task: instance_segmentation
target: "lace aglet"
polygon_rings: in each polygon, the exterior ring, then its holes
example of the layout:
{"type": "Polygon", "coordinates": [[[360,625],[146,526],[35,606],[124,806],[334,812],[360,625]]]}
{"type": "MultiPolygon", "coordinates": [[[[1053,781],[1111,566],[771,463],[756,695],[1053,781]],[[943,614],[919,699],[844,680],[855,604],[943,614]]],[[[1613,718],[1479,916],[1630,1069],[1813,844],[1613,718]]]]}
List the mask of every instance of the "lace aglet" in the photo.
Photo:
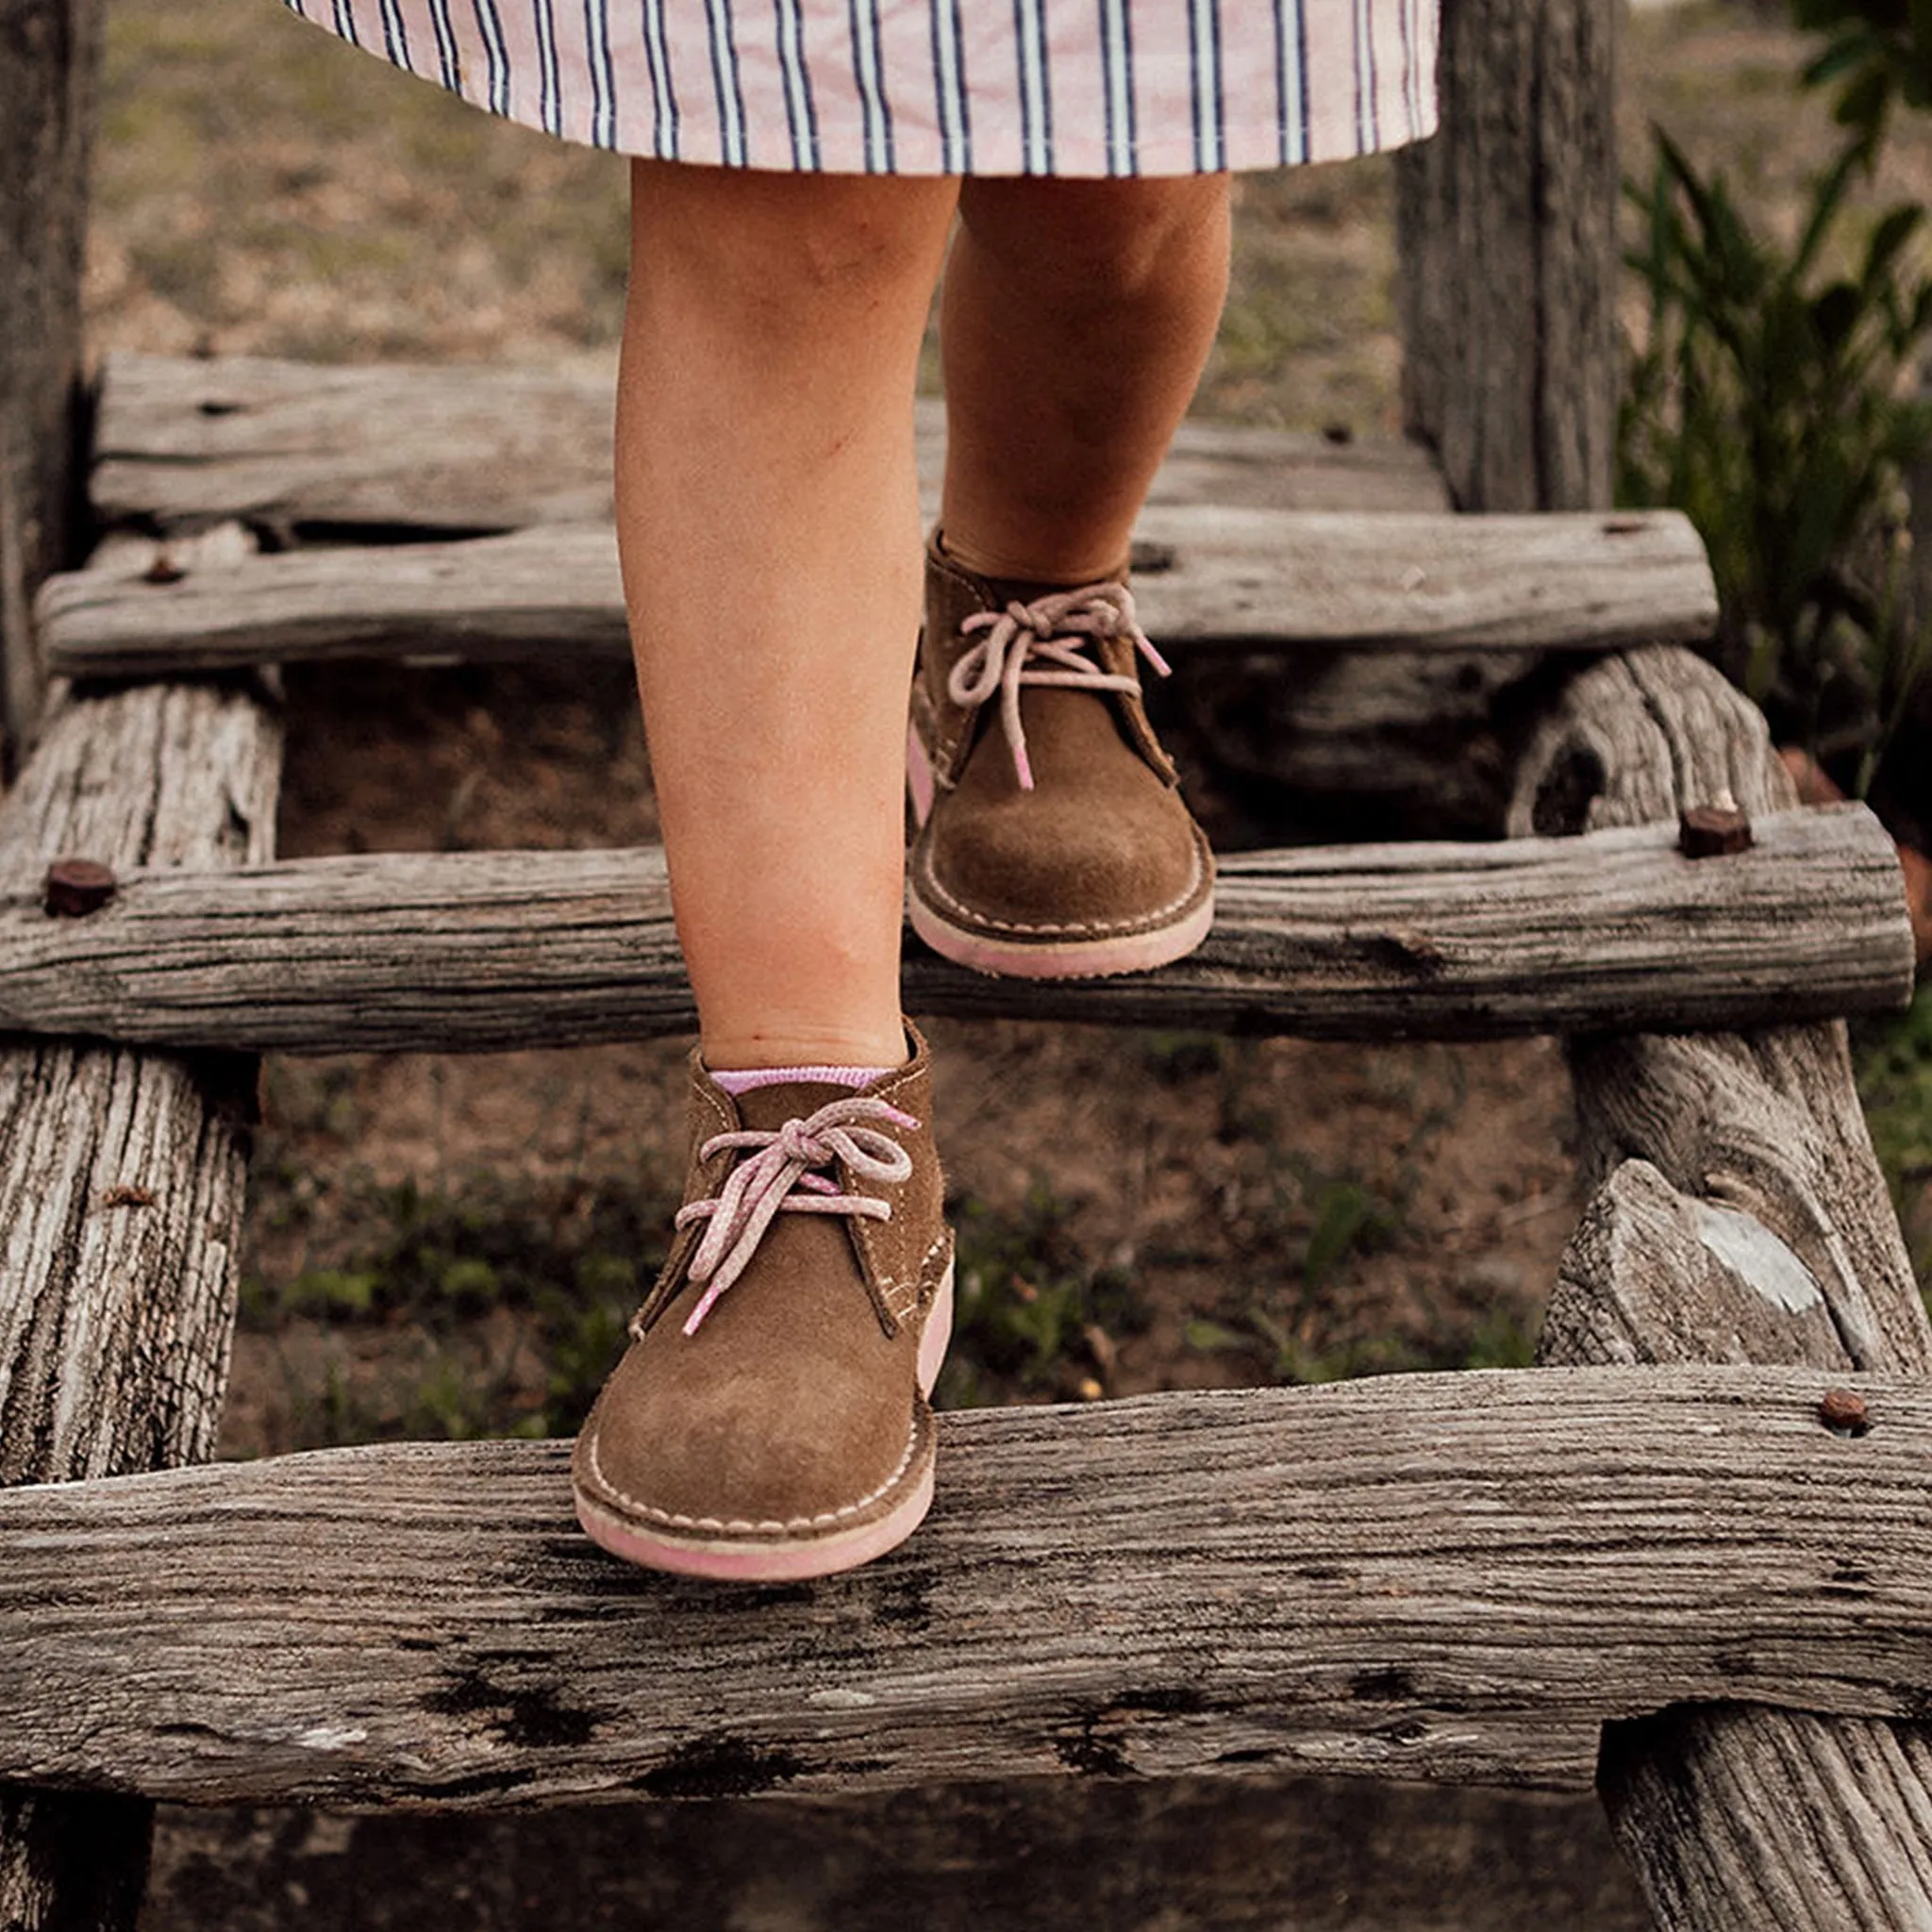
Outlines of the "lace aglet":
{"type": "Polygon", "coordinates": [[[688,1338],[694,1335],[723,1290],[723,1283],[714,1280],[694,1308],[683,1326],[682,1332],[688,1338]]]}
{"type": "Polygon", "coordinates": [[[1016,746],[1013,752],[1018,782],[1022,791],[1030,791],[1035,789],[1035,782],[1024,746],[1016,746]]]}

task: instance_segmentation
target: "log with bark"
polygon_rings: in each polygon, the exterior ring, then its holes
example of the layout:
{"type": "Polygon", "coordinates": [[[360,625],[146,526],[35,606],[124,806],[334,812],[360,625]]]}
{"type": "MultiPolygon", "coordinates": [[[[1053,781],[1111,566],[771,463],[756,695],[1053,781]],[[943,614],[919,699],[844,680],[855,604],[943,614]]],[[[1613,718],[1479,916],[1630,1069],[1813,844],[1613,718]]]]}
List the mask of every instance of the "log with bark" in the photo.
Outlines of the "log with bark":
{"type": "MultiPolygon", "coordinates": [[[[1215,928],[1197,954],[1156,973],[1086,982],[980,976],[909,948],[904,995],[911,1011],[1190,1026],[1326,1038],[1480,1038],[1634,1025],[1674,1028],[1902,1007],[1911,992],[1911,941],[1890,839],[1860,807],[1766,816],[1748,849],[1723,858],[1686,858],[1675,825],[1571,839],[1322,848],[1234,856],[1222,866],[1215,928]]],[[[0,881],[0,1026],[248,1051],[485,1050],[597,1041],[690,1029],[694,1016],[675,934],[661,852],[639,851],[375,855],[307,860],[224,874],[131,874],[111,902],[84,919],[49,918],[37,869],[0,881]]]]}
{"type": "Polygon", "coordinates": [[[769,1790],[806,1794],[1038,1774],[1259,1775],[1290,1769],[1486,1782],[1587,1783],[1600,1723],[1670,1699],[1724,1697],[1870,1714],[1914,1709],[1932,1689],[1932,1518],[1923,1506],[1932,1446],[1932,1390],[1817,1369],[1476,1371],[946,1415],[936,1510],[916,1539],[865,1571],[776,1590],[691,1582],[616,1563],[574,1527],[564,1443],[391,1444],[0,1495],[0,1775],[123,1787],[191,1800],[471,1807],[769,1790]],[[1835,1434],[1822,1407],[1836,1383],[1867,1407],[1865,1433],[1835,1434]]]}
{"type": "MultiPolygon", "coordinates": [[[[1880,1369],[1923,1378],[1932,1364],[1932,1332],[1858,1107],[1841,1023],[1697,1038],[1601,1037],[1573,1042],[1584,1180],[1598,1191],[1562,1265],[1540,1358],[1563,1363],[1804,1362],[1828,1372],[1880,1369]]],[[[1751,1710],[1725,1701],[1608,1726],[1598,1778],[1612,1822],[1661,1925],[1673,1928],[1923,1928],[1932,1922],[1932,1737],[1922,1724],[1751,1710]]],[[[1792,791],[1756,711],[1700,661],[1672,651],[1606,664],[1579,678],[1526,763],[1515,815],[1520,827],[1572,832],[1673,817],[1687,804],[1726,802],[1757,813],[1785,805],[1792,791]]],[[[1840,1578],[1848,1592],[1864,1587],[1856,1564],[1840,1578]]]]}
{"type": "MultiPolygon", "coordinates": [[[[55,1483],[202,1459],[213,1450],[236,1300],[253,1064],[213,1055],[188,1058],[122,1048],[10,1041],[0,1052],[0,1483],[55,1483]]],[[[81,850],[126,869],[225,866],[272,858],[280,747],[279,725],[243,691],[152,688],[113,697],[69,701],[51,717],[39,749],[0,808],[0,873],[14,880],[44,864],[43,854],[81,850]]],[[[16,1790],[0,1797],[0,1925],[84,1928],[131,1927],[141,1890],[149,1825],[147,1807],[121,1798],[16,1790]]]]}

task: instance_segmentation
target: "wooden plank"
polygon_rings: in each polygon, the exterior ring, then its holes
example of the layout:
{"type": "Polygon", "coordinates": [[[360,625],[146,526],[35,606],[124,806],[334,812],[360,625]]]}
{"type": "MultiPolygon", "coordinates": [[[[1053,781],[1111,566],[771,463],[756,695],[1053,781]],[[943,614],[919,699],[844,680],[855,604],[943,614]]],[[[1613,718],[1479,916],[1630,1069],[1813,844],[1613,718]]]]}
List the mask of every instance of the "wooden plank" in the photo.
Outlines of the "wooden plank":
{"type": "MultiPolygon", "coordinates": [[[[1571,840],[1324,848],[1237,856],[1224,862],[1215,930],[1199,953],[1160,972],[1118,979],[1048,982],[977,976],[910,945],[905,982],[908,1009],[1356,1038],[1481,1038],[1629,1025],[1680,1026],[1904,1005],[1911,988],[1913,948],[1890,841],[1862,807],[1838,807],[1766,817],[1751,850],[1725,859],[1684,859],[1670,830],[1637,829],[1571,840]]],[[[32,867],[0,879],[0,1027],[247,1051],[478,1050],[596,1041],[690,1029],[694,1017],[675,942],[660,852],[633,852],[407,854],[321,858],[218,875],[130,874],[111,906],[81,921],[44,917],[32,867]]]]}
{"type": "Polygon", "coordinates": [[[72,561],[73,516],[83,458],[79,428],[85,377],[81,320],[88,181],[102,18],[100,0],[7,0],[0,26],[0,784],[23,760],[39,724],[46,679],[31,625],[31,594],[42,577],[72,561]]]}
{"type": "Polygon", "coordinates": [[[1498,1782],[1582,1783],[1601,1721],[1676,1700],[1728,1695],[1826,1710],[1897,1713],[1928,1694],[1932,1651],[1932,1391],[1911,1382],[1857,1377],[1875,1424],[1853,1441],[1821,1424],[1819,1370],[1496,1371],[946,1416],[940,1503],[918,1538],[866,1572],[779,1591],[688,1583],[615,1564],[574,1530],[563,1444],[389,1445],[0,1495],[0,1774],[193,1800],[477,1807],[771,1790],[806,1793],[1038,1774],[1320,1771],[1498,1782]]]}
{"type": "MultiPolygon", "coordinates": [[[[1458,652],[1534,648],[1593,651],[1707,635],[1716,599],[1702,543],[1677,511],[1569,517],[1352,516],[1203,507],[1149,509],[1140,528],[1167,563],[1135,579],[1142,622],[1158,641],[1239,648],[1339,646],[1458,652]]],[[[63,576],[46,586],[39,605],[49,661],[67,675],[144,675],[291,660],[426,655],[482,658],[629,652],[614,536],[605,525],[557,525],[472,541],[300,550],[157,574],[116,565],[63,576]]]]}
{"type": "MultiPolygon", "coordinates": [[[[0,1483],[58,1481],[200,1458],[211,1453],[225,1378],[238,1272],[253,1066],[72,1044],[10,1042],[0,1053],[0,1483]]],[[[0,855],[89,852],[121,867],[208,867],[272,857],[280,741],[278,729],[251,697],[233,691],[151,689],[60,708],[13,791],[0,801],[0,855]]],[[[14,1790],[0,1795],[0,1924],[105,1929],[131,1925],[139,1901],[149,1833],[148,1807],[128,1799],[14,1790]]]]}
{"type": "MultiPolygon", "coordinates": [[[[1558,1362],[1761,1362],[1886,1370],[1924,1378],[1932,1368],[1932,1331],[1858,1108],[1841,1025],[1692,1038],[1607,1038],[1572,1044],[1585,1180],[1602,1184],[1562,1264],[1541,1356],[1558,1362]]],[[[1693,1932],[1749,1926],[1921,1928],[1932,1923],[1932,1727],[1760,1711],[1740,1700],[1608,1726],[1598,1778],[1614,1826],[1660,1925],[1693,1932]]],[[[1755,814],[1789,801],[1790,782],[1770,751],[1761,717],[1697,658],[1662,651],[1596,668],[1578,680],[1525,760],[1515,822],[1557,830],[1671,818],[1687,803],[1732,799],[1755,814]]]]}
{"type": "Polygon", "coordinates": [[[1620,0],[1444,0],[1440,136],[1397,157],[1399,254],[1406,425],[1438,452],[1456,504],[1464,510],[1582,510],[1609,505],[1621,370],[1616,317],[1621,268],[1616,230],[1621,179],[1616,151],[1614,44],[1620,0]]]}
{"type": "MultiPolygon", "coordinates": [[[[252,358],[175,359],[121,352],[105,361],[92,495],[102,519],[164,527],[237,515],[291,539],[326,525],[387,526],[394,530],[506,531],[541,524],[610,520],[614,369],[421,365],[331,367],[252,358]]],[[[1425,452],[1393,439],[1336,444],[1319,437],[1233,425],[1184,424],[1152,492],[1156,504],[1411,512],[1447,509],[1448,496],[1425,452]]],[[[943,442],[943,407],[922,401],[916,414],[922,497],[936,511],[943,442]]]]}

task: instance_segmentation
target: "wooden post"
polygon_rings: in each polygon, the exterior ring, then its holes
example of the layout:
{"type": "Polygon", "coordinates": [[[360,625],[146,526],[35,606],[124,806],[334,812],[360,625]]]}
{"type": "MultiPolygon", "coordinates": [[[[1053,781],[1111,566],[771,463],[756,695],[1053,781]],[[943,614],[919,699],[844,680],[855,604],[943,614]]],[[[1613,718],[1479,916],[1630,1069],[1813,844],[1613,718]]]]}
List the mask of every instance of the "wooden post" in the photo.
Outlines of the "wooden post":
{"type": "Polygon", "coordinates": [[[1614,141],[1614,0],[1444,0],[1441,133],[1397,159],[1406,426],[1436,449],[1457,508],[1474,511],[1593,508],[1609,505],[1619,376],[1614,311],[1618,267],[1615,229],[1619,177],[1614,141]]]}
{"type": "Polygon", "coordinates": [[[20,763],[37,727],[45,685],[30,625],[31,590],[43,575],[69,561],[79,461],[83,363],[80,302],[92,99],[100,40],[101,0],[0,0],[0,731],[1,773],[20,763]]]}
{"type": "MultiPolygon", "coordinates": [[[[1858,1107],[1841,1023],[1735,1035],[1607,1037],[1572,1042],[1584,1178],[1597,1192],[1564,1258],[1539,1355],[1557,1364],[1711,1361],[1818,1364],[1821,1398],[1836,1370],[1932,1371],[1932,1333],[1858,1107]]],[[[1661,1926],[1697,1932],[1749,1926],[1904,1932],[1932,1924],[1932,1728],[1707,1704],[1606,1727],[1597,1781],[1613,1826],[1661,1926]]],[[[1731,804],[1756,816],[1790,802],[1790,783],[1771,752],[1761,716],[1707,665],[1680,651],[1661,650],[1607,663],[1578,678],[1524,764],[1511,829],[1557,834],[1674,817],[1691,805],[1731,804]]],[[[1862,1580],[1848,1563],[1834,1586],[1856,1593],[1862,1580]]]]}
{"type": "MultiPolygon", "coordinates": [[[[64,1042],[0,1051],[0,1484],[66,1481],[204,1459],[211,1453],[225,1389],[236,1291],[254,1063],[229,1057],[179,1057],[64,1042]]],[[[280,729],[250,696],[214,689],[152,686],[125,694],[67,704],[0,809],[0,895],[36,891],[38,873],[54,855],[86,855],[112,867],[242,864],[273,858],[280,729]]],[[[133,1925],[145,1874],[151,1807],[131,1799],[0,1789],[0,1929],[23,1932],[125,1932],[133,1925]]]]}

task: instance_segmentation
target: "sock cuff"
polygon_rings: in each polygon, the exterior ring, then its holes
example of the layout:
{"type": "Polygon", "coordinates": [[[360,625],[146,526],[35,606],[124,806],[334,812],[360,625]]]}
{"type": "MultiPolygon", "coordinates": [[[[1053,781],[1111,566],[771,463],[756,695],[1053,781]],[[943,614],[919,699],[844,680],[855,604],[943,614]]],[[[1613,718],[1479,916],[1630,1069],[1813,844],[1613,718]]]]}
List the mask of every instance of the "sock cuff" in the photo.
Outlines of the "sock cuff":
{"type": "Polygon", "coordinates": [[[723,1091],[735,1097],[762,1087],[789,1083],[805,1083],[845,1086],[857,1091],[895,1070],[886,1067],[809,1065],[714,1072],[709,1076],[723,1091]]]}

